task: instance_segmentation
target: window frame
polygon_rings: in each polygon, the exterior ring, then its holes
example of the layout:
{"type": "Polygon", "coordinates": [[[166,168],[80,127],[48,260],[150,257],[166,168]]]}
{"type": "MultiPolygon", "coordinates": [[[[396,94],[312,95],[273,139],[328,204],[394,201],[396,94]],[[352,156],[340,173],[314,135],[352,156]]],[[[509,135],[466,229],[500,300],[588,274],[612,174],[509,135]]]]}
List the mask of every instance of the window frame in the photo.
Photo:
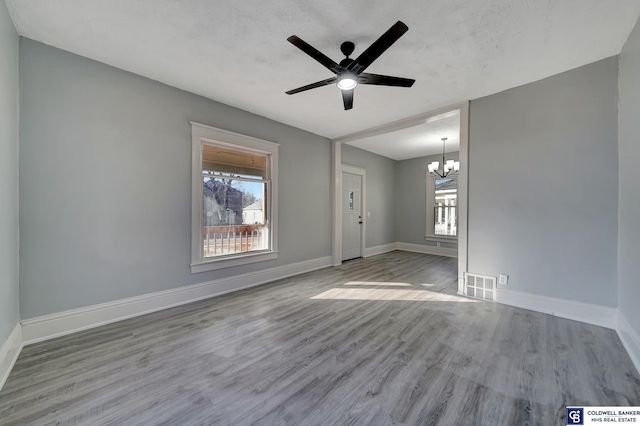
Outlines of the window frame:
{"type": "MultiPolygon", "coordinates": [[[[435,217],[434,213],[435,203],[435,181],[443,178],[430,173],[427,169],[426,174],[426,229],[425,238],[431,241],[450,242],[456,242],[458,239],[458,235],[452,236],[435,234],[435,217]]],[[[460,192],[459,183],[459,174],[455,174],[447,177],[447,178],[456,179],[457,185],[456,184],[458,199],[459,199],[460,192]]],[[[459,212],[459,206],[456,202],[456,216],[459,212]]],[[[459,220],[458,221],[458,229],[459,227],[459,220]]]]}
{"type": "Polygon", "coordinates": [[[190,266],[192,274],[277,259],[278,255],[277,233],[278,213],[278,143],[268,141],[236,133],[191,121],[192,149],[191,244],[191,261],[190,266]],[[203,193],[202,164],[202,148],[204,144],[222,146],[227,148],[267,155],[267,198],[265,215],[268,226],[270,247],[265,250],[226,255],[218,258],[204,258],[203,221],[202,213],[204,200],[203,193]]]}

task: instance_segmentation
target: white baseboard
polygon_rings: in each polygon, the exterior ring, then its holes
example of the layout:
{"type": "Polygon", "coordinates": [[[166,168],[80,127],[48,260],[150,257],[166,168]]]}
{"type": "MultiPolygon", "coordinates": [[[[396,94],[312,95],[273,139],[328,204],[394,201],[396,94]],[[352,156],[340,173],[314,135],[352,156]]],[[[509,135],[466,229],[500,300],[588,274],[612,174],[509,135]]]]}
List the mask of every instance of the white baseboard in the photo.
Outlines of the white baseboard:
{"type": "Polygon", "coordinates": [[[640,337],[637,332],[633,329],[624,316],[624,315],[618,308],[617,313],[617,324],[616,331],[629,355],[638,372],[640,372],[640,337]]]}
{"type": "Polygon", "coordinates": [[[615,308],[574,301],[531,294],[509,291],[498,288],[496,296],[498,303],[535,311],[577,321],[612,329],[616,328],[617,309],[615,308]]]}
{"type": "Polygon", "coordinates": [[[397,243],[393,242],[395,243],[391,243],[377,246],[373,247],[365,248],[364,253],[364,258],[385,253],[393,251],[397,249],[397,243]]]}
{"type": "Polygon", "coordinates": [[[18,322],[5,342],[0,347],[0,389],[1,391],[22,349],[23,344],[21,324],[18,322]]]}
{"type": "Polygon", "coordinates": [[[397,249],[400,250],[428,254],[458,258],[458,250],[456,249],[445,248],[429,246],[425,245],[408,243],[398,242],[397,245],[397,249]]]}
{"type": "Polygon", "coordinates": [[[25,344],[30,344],[115,322],[220,295],[263,284],[280,279],[331,266],[332,261],[331,256],[305,261],[259,271],[158,292],[57,313],[20,321],[22,325],[22,339],[25,344]]]}

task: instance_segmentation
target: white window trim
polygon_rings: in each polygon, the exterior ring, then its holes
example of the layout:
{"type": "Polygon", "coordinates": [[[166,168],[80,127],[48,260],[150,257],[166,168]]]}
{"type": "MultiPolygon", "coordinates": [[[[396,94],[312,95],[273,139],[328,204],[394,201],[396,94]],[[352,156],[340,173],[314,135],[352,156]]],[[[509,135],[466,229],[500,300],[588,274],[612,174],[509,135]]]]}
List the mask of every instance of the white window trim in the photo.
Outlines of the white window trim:
{"type": "MultiPolygon", "coordinates": [[[[426,174],[426,229],[425,240],[440,242],[450,242],[454,243],[458,241],[458,235],[454,236],[439,235],[435,234],[434,227],[434,218],[435,196],[435,180],[441,178],[431,173],[427,169],[426,174]]],[[[455,175],[451,175],[451,178],[455,178],[459,184],[459,174],[455,175]]],[[[458,218],[458,226],[459,224],[459,216],[458,218]]]]}
{"type": "Polygon", "coordinates": [[[278,150],[279,144],[228,131],[194,122],[190,122],[192,130],[192,184],[191,247],[191,274],[277,259],[278,255],[277,243],[278,229],[278,150]],[[270,181],[268,202],[270,215],[268,215],[270,238],[270,247],[267,251],[245,253],[217,258],[204,259],[203,255],[202,232],[202,211],[203,207],[202,184],[202,144],[208,142],[218,145],[227,145],[231,148],[239,146],[243,149],[263,154],[268,154],[270,159],[269,176],[270,181]]]}

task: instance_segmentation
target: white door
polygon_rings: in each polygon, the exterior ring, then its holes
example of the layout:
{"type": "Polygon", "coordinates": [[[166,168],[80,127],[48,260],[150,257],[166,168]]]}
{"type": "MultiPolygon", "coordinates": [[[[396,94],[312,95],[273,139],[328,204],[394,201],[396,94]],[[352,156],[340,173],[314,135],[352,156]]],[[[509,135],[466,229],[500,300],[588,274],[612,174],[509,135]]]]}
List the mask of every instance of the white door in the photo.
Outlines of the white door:
{"type": "Polygon", "coordinates": [[[362,196],[362,176],[344,172],[342,174],[342,261],[357,258],[362,256],[361,244],[362,220],[361,202],[362,196]]]}

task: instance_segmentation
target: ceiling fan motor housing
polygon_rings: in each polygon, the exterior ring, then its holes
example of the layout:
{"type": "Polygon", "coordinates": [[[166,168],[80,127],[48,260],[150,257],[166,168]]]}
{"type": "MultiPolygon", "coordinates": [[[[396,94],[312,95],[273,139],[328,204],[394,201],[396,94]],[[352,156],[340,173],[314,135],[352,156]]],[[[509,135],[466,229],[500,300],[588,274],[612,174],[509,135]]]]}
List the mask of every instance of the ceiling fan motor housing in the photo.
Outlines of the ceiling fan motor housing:
{"type": "Polygon", "coordinates": [[[343,43],[342,43],[340,47],[341,52],[348,58],[353,52],[355,48],[355,46],[353,42],[347,41],[343,43]]]}

